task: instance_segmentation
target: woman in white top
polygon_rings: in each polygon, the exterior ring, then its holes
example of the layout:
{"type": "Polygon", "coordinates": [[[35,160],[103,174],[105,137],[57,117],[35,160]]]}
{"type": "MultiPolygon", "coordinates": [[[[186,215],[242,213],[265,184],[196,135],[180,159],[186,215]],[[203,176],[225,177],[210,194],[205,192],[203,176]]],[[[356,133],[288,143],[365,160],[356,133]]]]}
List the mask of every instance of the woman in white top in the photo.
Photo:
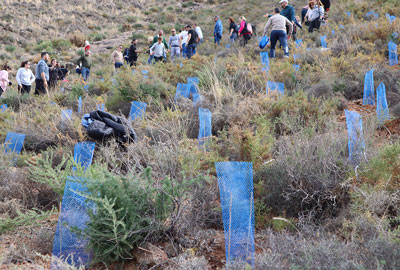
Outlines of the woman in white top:
{"type": "Polygon", "coordinates": [[[185,28],[179,35],[181,41],[182,49],[182,57],[186,57],[187,51],[187,47],[186,47],[188,39],[188,32],[185,28]]]}
{"type": "Polygon", "coordinates": [[[306,18],[308,19],[309,23],[309,30],[308,28],[309,33],[313,33],[314,29],[319,29],[321,24],[322,19],[324,16],[324,9],[320,1],[319,0],[309,1],[309,8],[306,14],[306,18]]]}
{"type": "Polygon", "coordinates": [[[35,77],[30,69],[30,65],[31,65],[29,61],[25,61],[21,63],[21,67],[18,69],[17,73],[16,78],[18,85],[18,87],[22,94],[26,93],[29,94],[31,89],[31,84],[35,81],[35,77]]]}

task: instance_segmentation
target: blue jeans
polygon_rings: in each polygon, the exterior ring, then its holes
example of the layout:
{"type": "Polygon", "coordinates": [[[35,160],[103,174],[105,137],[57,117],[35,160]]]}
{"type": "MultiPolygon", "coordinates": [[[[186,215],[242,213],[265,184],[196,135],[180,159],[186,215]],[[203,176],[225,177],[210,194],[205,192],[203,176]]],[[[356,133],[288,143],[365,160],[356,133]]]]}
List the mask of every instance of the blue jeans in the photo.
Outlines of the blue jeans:
{"type": "Polygon", "coordinates": [[[81,71],[83,79],[85,80],[83,81],[87,81],[89,77],[90,73],[90,69],[86,67],[82,67],[81,71]]]}
{"type": "Polygon", "coordinates": [[[216,44],[220,45],[220,41],[222,37],[223,36],[218,33],[215,33],[214,36],[214,40],[215,44],[216,44]]]}
{"type": "Polygon", "coordinates": [[[231,36],[230,35],[230,40],[233,44],[235,42],[238,37],[237,33],[233,32],[231,36]]]}
{"type": "Polygon", "coordinates": [[[186,43],[183,43],[182,46],[182,57],[185,58],[186,58],[187,54],[187,50],[186,43]]]}
{"type": "Polygon", "coordinates": [[[274,30],[271,32],[270,39],[271,44],[270,53],[270,58],[275,58],[275,50],[278,39],[284,51],[285,56],[289,56],[289,50],[288,46],[287,37],[286,31],[280,30],[274,30]]]}
{"type": "Polygon", "coordinates": [[[189,44],[187,47],[187,58],[189,59],[193,56],[195,52],[196,44],[189,44]]]}
{"type": "Polygon", "coordinates": [[[119,62],[115,62],[115,68],[117,69],[122,67],[123,65],[123,63],[119,62]]]}
{"type": "Polygon", "coordinates": [[[149,55],[148,62],[147,60],[148,65],[151,65],[154,58],[154,55],[149,55]]]}

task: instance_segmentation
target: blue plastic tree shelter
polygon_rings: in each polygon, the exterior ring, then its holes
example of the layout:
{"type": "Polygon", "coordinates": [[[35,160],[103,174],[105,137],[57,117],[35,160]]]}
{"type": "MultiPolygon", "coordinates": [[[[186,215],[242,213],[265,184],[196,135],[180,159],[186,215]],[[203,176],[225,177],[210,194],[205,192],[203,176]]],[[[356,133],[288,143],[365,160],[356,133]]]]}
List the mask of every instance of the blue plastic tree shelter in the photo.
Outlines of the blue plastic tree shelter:
{"type": "Polygon", "coordinates": [[[365,151],[365,143],[363,135],[363,122],[361,117],[359,113],[352,111],[345,110],[346,121],[349,140],[348,142],[349,154],[349,160],[356,164],[358,164],[361,160],[365,151]]]}
{"type": "Polygon", "coordinates": [[[199,131],[198,138],[199,144],[200,146],[205,144],[207,140],[211,137],[212,133],[212,113],[207,109],[203,108],[199,108],[198,112],[199,114],[199,131]]]}
{"type": "Polygon", "coordinates": [[[5,141],[4,147],[5,149],[5,153],[11,153],[20,154],[21,151],[23,147],[25,136],[25,134],[18,133],[8,132],[6,136],[5,141]]]}
{"type": "Polygon", "coordinates": [[[280,95],[284,95],[284,83],[279,82],[267,81],[266,87],[266,91],[267,95],[272,94],[273,92],[277,92],[280,95]]]}
{"type": "Polygon", "coordinates": [[[81,143],[77,143],[74,147],[74,161],[79,164],[84,168],[86,169],[92,164],[93,156],[95,148],[95,142],[79,142],[81,143]]]}
{"type": "Polygon", "coordinates": [[[137,101],[132,101],[129,115],[131,120],[133,121],[138,118],[143,118],[146,111],[147,105],[146,103],[137,101]]]}
{"type": "Polygon", "coordinates": [[[365,76],[364,85],[363,104],[364,105],[375,105],[374,82],[374,74],[373,76],[374,71],[373,69],[369,71],[368,71],[365,76]]]}
{"type": "Polygon", "coordinates": [[[377,106],[376,108],[377,112],[377,116],[379,124],[383,125],[385,121],[390,120],[389,110],[386,97],[386,90],[385,85],[386,84],[382,83],[378,86],[377,91],[377,106]]]}
{"type": "Polygon", "coordinates": [[[65,269],[65,263],[77,267],[86,266],[89,264],[91,257],[86,248],[89,240],[84,236],[73,231],[76,229],[83,231],[87,227],[87,223],[91,220],[88,214],[88,209],[94,208],[93,203],[87,202],[86,198],[79,194],[87,193],[87,189],[83,183],[78,183],[74,178],[68,177],[66,182],[62,201],[60,214],[58,220],[56,231],[53,243],[51,270],[60,270],[65,269]]]}
{"type": "Polygon", "coordinates": [[[215,163],[218,180],[224,228],[226,259],[228,265],[234,262],[239,263],[248,264],[242,269],[247,269],[248,266],[253,267],[255,262],[255,255],[254,234],[255,230],[254,221],[254,204],[253,181],[253,168],[252,163],[244,162],[219,162],[215,163]]]}
{"type": "Polygon", "coordinates": [[[175,98],[175,102],[176,101],[183,97],[185,98],[189,98],[190,96],[190,84],[180,83],[178,83],[177,86],[175,98]]]}

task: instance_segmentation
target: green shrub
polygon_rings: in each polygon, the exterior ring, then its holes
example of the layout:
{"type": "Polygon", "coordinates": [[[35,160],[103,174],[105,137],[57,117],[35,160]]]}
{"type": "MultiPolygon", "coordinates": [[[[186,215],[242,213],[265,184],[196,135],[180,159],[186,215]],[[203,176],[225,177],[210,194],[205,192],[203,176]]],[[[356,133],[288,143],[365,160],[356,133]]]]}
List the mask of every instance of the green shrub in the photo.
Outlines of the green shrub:
{"type": "Polygon", "coordinates": [[[137,21],[137,17],[133,16],[127,16],[126,19],[127,22],[132,23],[136,22],[137,21]]]}
{"type": "Polygon", "coordinates": [[[148,241],[162,231],[168,229],[175,223],[176,219],[173,213],[177,210],[177,203],[186,198],[190,193],[190,188],[198,179],[179,182],[168,178],[158,181],[152,178],[150,168],[139,175],[117,176],[102,167],[92,166],[87,177],[93,180],[87,182],[89,194],[88,198],[93,201],[96,206],[96,211],[89,211],[90,219],[84,232],[89,238],[88,248],[93,254],[93,264],[100,262],[108,264],[130,258],[132,249],[140,245],[145,239],[148,241]],[[164,222],[170,218],[169,226],[164,222]]]}
{"type": "Polygon", "coordinates": [[[106,38],[105,34],[97,32],[93,33],[92,32],[89,36],[89,40],[96,42],[94,41],[100,41],[106,38]]]}
{"type": "Polygon", "coordinates": [[[39,41],[35,47],[34,48],[35,51],[38,52],[46,51],[47,52],[52,52],[53,50],[53,45],[50,39],[45,41],[39,41]]]}
{"type": "Polygon", "coordinates": [[[12,45],[6,45],[5,48],[6,51],[11,53],[15,51],[16,47],[12,45]]]}
{"type": "Polygon", "coordinates": [[[148,28],[149,30],[153,31],[157,30],[157,26],[154,24],[150,23],[148,26],[148,28]]]}
{"type": "Polygon", "coordinates": [[[143,24],[139,23],[137,23],[133,25],[133,28],[138,29],[143,29],[143,24]]]}
{"type": "Polygon", "coordinates": [[[68,40],[61,39],[57,39],[52,41],[52,45],[55,49],[62,50],[66,50],[72,46],[71,42],[68,40]]]}

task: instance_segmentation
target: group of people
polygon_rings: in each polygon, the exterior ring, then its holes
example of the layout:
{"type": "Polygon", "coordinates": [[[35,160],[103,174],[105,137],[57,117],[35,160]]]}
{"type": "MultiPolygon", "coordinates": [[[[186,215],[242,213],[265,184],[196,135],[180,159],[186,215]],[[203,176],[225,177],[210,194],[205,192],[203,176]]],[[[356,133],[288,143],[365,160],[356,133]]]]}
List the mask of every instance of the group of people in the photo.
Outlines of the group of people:
{"type": "Polygon", "coordinates": [[[289,57],[288,39],[296,40],[297,27],[302,28],[304,24],[308,26],[308,32],[311,33],[316,29],[320,28],[322,22],[327,19],[327,13],[330,8],[330,0],[308,0],[308,5],[302,8],[302,18],[300,23],[300,17],[296,16],[294,7],[289,5],[288,0],[281,0],[280,3],[282,10],[275,8],[272,15],[269,14],[265,15],[269,18],[266,25],[265,24],[263,35],[269,36],[271,44],[270,53],[271,58],[275,58],[275,53],[277,41],[279,40],[280,44],[284,51],[284,56],[289,57]]]}
{"type": "MultiPolygon", "coordinates": [[[[171,29],[171,34],[167,43],[163,30],[159,30],[157,34],[153,37],[149,37],[149,49],[146,51],[149,55],[147,62],[148,64],[152,64],[154,62],[167,62],[167,55],[170,54],[170,58],[173,62],[180,57],[189,59],[196,54],[196,47],[203,42],[203,36],[202,29],[196,24],[191,25],[187,24],[179,34],[175,29],[171,29]]],[[[130,66],[136,66],[139,54],[144,51],[138,48],[138,39],[133,39],[129,48],[123,50],[123,46],[119,45],[117,49],[110,55],[115,69],[121,68],[125,63],[130,66]]]]}
{"type": "MultiPolygon", "coordinates": [[[[289,57],[289,52],[288,39],[296,39],[297,27],[301,28],[306,24],[310,33],[321,27],[321,22],[327,19],[327,13],[330,8],[330,0],[308,0],[308,5],[304,7],[301,12],[301,18],[295,15],[295,11],[294,7],[289,5],[288,0],[280,0],[281,9],[275,8],[273,14],[267,14],[268,20],[264,28],[263,35],[269,36],[271,44],[270,53],[270,57],[274,58],[277,43],[279,39],[285,57],[289,57]]],[[[149,56],[147,63],[151,64],[154,62],[166,62],[168,52],[172,62],[181,57],[191,58],[195,54],[197,46],[203,42],[203,34],[201,28],[195,24],[191,25],[187,24],[178,35],[176,29],[171,29],[171,34],[167,42],[162,30],[159,30],[156,36],[149,38],[149,48],[147,52],[149,56]]],[[[32,82],[36,83],[35,94],[49,94],[49,88],[54,88],[58,85],[58,81],[63,80],[68,73],[66,68],[60,66],[56,59],[52,59],[49,65],[50,58],[48,53],[42,52],[41,59],[36,66],[35,75],[30,69],[31,61],[23,61],[17,72],[16,79],[19,91],[23,94],[30,94],[32,82]]],[[[115,69],[121,68],[125,63],[130,66],[135,66],[137,62],[139,54],[144,52],[138,48],[138,39],[132,39],[130,47],[123,50],[123,46],[119,45],[117,49],[112,53],[111,58],[115,69]]],[[[253,25],[247,22],[246,18],[242,16],[238,25],[232,17],[229,18],[229,38],[231,42],[236,42],[240,37],[244,47],[256,31],[253,25]]],[[[82,75],[84,81],[88,80],[92,63],[90,45],[86,40],[83,55],[80,56],[76,63],[77,65],[76,72],[82,75]]],[[[9,78],[9,73],[11,69],[10,65],[5,65],[0,72],[0,96],[6,91],[7,87],[12,84],[9,78]]],[[[214,42],[216,46],[220,45],[223,32],[223,27],[222,22],[218,16],[214,16],[214,42]]]]}
{"type": "MultiPolygon", "coordinates": [[[[20,66],[18,70],[16,75],[16,79],[18,86],[18,91],[22,94],[30,94],[32,84],[35,82],[35,93],[36,95],[49,93],[49,88],[56,88],[59,81],[64,80],[68,73],[68,70],[64,66],[60,66],[56,59],[52,59],[49,66],[48,62],[50,59],[49,55],[46,51],[41,54],[41,59],[38,63],[36,67],[35,74],[30,70],[31,65],[31,61],[23,61],[20,66]]],[[[9,73],[13,69],[7,64],[5,64],[0,72],[0,98],[7,89],[7,86],[11,86],[12,83],[9,77],[9,73]]]]}

